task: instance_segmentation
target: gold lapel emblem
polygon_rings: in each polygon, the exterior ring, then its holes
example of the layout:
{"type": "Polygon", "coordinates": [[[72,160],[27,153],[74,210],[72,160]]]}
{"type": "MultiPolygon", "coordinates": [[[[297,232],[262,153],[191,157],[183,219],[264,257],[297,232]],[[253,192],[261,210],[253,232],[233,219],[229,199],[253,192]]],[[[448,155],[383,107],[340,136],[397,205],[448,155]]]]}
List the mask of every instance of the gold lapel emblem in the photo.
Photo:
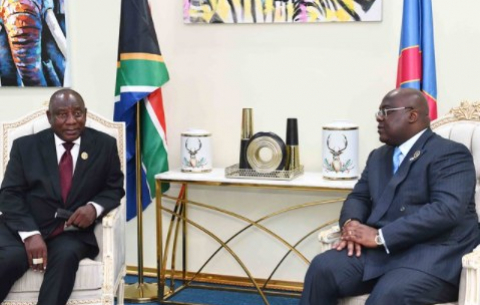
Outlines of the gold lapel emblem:
{"type": "Polygon", "coordinates": [[[88,153],[87,152],[83,152],[81,153],[81,157],[83,160],[87,160],[88,158],[88,153]]]}
{"type": "Polygon", "coordinates": [[[421,154],[420,150],[416,150],[414,154],[410,159],[411,162],[414,161],[419,158],[420,154],[421,154]]]}

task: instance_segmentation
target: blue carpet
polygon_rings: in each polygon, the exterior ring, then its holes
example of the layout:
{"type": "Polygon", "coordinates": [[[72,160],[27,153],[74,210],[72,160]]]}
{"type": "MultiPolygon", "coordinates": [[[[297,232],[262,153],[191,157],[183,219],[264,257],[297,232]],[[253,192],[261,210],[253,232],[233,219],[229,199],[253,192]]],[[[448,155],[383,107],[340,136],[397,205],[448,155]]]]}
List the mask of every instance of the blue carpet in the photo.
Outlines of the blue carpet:
{"type": "MultiPolygon", "coordinates": [[[[248,293],[197,288],[186,288],[173,297],[169,299],[169,301],[207,304],[216,305],[261,305],[265,304],[262,298],[257,293],[248,293]]],[[[270,305],[297,305],[299,301],[298,298],[292,297],[267,296],[267,299],[270,305]]],[[[137,276],[128,276],[124,279],[126,283],[134,283],[138,281],[137,276]]],[[[155,278],[144,277],[144,282],[156,282],[155,278]]],[[[206,285],[215,287],[217,286],[222,287],[231,287],[233,286],[224,285],[204,284],[206,285]]],[[[141,303],[145,305],[159,305],[155,302],[151,302],[149,303],[141,303]]],[[[175,281],[177,287],[180,283],[180,281],[175,281]]]]}

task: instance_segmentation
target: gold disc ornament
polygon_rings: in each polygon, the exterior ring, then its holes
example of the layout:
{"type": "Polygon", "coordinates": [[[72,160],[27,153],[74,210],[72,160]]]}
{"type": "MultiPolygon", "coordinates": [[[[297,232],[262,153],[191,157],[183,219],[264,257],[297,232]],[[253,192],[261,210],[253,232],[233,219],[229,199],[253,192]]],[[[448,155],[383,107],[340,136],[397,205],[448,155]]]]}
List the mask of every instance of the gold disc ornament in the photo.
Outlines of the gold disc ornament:
{"type": "Polygon", "coordinates": [[[270,173],[276,170],[284,170],[286,159],[286,146],[283,140],[277,135],[271,132],[257,132],[250,140],[248,144],[246,153],[247,157],[247,161],[252,169],[259,173],[270,173]]]}

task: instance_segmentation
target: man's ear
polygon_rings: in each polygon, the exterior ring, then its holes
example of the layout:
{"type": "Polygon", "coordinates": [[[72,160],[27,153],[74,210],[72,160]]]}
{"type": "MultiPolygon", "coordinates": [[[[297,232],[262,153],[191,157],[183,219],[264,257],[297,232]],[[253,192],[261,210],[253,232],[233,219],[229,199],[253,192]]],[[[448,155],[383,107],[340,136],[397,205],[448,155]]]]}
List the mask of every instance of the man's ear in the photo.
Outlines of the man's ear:
{"type": "Polygon", "coordinates": [[[48,121],[51,125],[53,123],[52,119],[52,115],[50,111],[48,110],[47,109],[46,113],[48,120],[48,121]]]}
{"type": "Polygon", "coordinates": [[[419,115],[417,111],[413,110],[411,111],[410,112],[409,117],[409,121],[410,123],[414,123],[418,121],[419,115]]]}

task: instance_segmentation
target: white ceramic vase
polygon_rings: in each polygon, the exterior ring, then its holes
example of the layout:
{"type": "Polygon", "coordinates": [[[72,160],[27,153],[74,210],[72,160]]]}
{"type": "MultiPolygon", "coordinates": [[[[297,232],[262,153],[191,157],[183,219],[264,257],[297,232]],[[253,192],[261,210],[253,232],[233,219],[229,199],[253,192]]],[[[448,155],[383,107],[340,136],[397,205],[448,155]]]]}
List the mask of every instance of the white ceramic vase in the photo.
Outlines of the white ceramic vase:
{"type": "Polygon", "coordinates": [[[191,129],[181,133],[181,171],[184,172],[200,173],[209,172],[213,169],[212,160],[211,135],[208,131],[198,129],[191,129]]]}
{"type": "Polygon", "coordinates": [[[322,137],[322,151],[323,149],[322,162],[323,174],[324,178],[337,180],[342,179],[355,179],[359,177],[358,154],[358,141],[359,135],[358,130],[358,126],[348,121],[335,121],[331,123],[323,126],[322,137]]]}

